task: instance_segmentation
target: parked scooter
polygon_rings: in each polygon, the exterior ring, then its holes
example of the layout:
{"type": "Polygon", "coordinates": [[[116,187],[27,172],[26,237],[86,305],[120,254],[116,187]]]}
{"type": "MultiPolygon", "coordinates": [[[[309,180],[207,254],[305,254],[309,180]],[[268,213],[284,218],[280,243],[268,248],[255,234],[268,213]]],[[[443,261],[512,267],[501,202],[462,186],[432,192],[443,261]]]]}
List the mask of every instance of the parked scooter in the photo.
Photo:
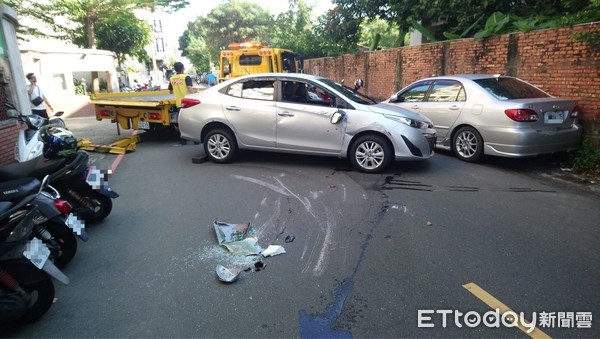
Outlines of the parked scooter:
{"type": "Polygon", "coordinates": [[[33,187],[22,192],[30,193],[16,203],[4,201],[0,203],[0,326],[21,326],[35,321],[49,309],[53,302],[55,293],[54,286],[50,276],[65,284],[69,284],[69,278],[58,269],[49,258],[51,252],[42,241],[34,237],[33,229],[37,224],[36,220],[42,217],[41,212],[32,202],[47,184],[49,178],[45,178],[37,191],[33,191],[33,187]]]}
{"type": "MultiPolygon", "coordinates": [[[[56,266],[60,268],[64,267],[71,261],[75,254],[77,249],[77,243],[74,232],[79,233],[82,240],[87,240],[87,236],[81,228],[83,224],[77,224],[77,221],[71,223],[75,231],[68,226],[67,219],[64,215],[68,213],[72,210],[72,206],[65,200],[59,199],[58,192],[51,194],[52,188],[48,186],[45,191],[40,191],[30,203],[39,209],[40,214],[33,229],[33,234],[42,241],[50,249],[51,255],[51,259],[56,266]]],[[[0,182],[0,202],[7,203],[15,203],[27,196],[40,185],[40,181],[35,178],[21,178],[8,181],[0,182]]]]}
{"type": "Polygon", "coordinates": [[[100,221],[107,217],[112,209],[112,199],[120,196],[108,187],[107,180],[102,179],[94,182],[91,177],[98,174],[91,170],[88,164],[89,157],[86,152],[77,150],[77,141],[71,132],[63,128],[51,126],[45,126],[40,129],[39,137],[43,144],[43,157],[38,157],[24,162],[10,164],[0,168],[0,176],[6,180],[12,180],[27,177],[34,177],[41,179],[46,175],[50,175],[50,183],[60,194],[62,198],[67,200],[75,209],[78,216],[88,224],[100,221]]]}
{"type": "Polygon", "coordinates": [[[26,161],[42,155],[44,145],[38,138],[40,128],[47,125],[66,127],[64,122],[60,117],[65,113],[62,111],[57,112],[52,118],[48,119],[33,114],[29,115],[24,115],[17,110],[15,106],[9,103],[6,103],[8,117],[15,118],[23,122],[27,125],[27,130],[20,129],[15,148],[15,159],[20,162],[26,161]]]}

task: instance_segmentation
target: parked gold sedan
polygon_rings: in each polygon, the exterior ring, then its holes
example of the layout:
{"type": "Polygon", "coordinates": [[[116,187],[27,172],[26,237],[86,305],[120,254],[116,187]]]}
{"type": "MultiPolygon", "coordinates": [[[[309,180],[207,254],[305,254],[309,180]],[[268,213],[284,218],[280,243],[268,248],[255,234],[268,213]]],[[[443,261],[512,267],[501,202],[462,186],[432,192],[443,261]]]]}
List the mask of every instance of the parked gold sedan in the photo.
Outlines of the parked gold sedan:
{"type": "Polygon", "coordinates": [[[515,77],[494,75],[473,75],[440,76],[423,79],[411,84],[398,92],[385,102],[423,114],[432,120],[437,131],[436,147],[453,151],[458,158],[465,161],[474,162],[480,159],[483,154],[508,157],[520,157],[574,150],[580,145],[582,129],[577,120],[580,109],[576,101],[555,97],[530,84],[515,77]]]}

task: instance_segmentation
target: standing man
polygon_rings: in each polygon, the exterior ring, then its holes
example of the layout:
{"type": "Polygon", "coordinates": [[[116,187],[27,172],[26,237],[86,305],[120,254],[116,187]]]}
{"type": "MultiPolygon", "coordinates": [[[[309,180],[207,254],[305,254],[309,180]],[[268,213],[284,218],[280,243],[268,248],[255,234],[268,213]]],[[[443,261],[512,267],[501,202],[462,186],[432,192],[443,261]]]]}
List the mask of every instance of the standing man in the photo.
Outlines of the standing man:
{"type": "Polygon", "coordinates": [[[53,109],[44,95],[42,90],[37,84],[37,79],[34,73],[28,73],[26,76],[30,83],[27,88],[30,99],[32,109],[32,113],[48,119],[49,118],[44,102],[50,110],[53,111],[53,109]]]}
{"type": "Polygon", "coordinates": [[[216,85],[216,76],[211,72],[213,71],[209,71],[208,76],[207,74],[207,79],[209,86],[213,86],[216,85]]]}
{"type": "MultiPolygon", "coordinates": [[[[177,73],[170,78],[168,88],[171,94],[175,94],[174,95],[176,102],[177,112],[171,114],[171,122],[176,123],[178,119],[179,112],[181,108],[181,102],[185,95],[189,93],[194,93],[193,83],[191,77],[184,73],[184,66],[182,62],[177,62],[174,64],[174,68],[177,73]]],[[[187,142],[183,139],[180,139],[181,143],[184,144],[187,142]]]]}

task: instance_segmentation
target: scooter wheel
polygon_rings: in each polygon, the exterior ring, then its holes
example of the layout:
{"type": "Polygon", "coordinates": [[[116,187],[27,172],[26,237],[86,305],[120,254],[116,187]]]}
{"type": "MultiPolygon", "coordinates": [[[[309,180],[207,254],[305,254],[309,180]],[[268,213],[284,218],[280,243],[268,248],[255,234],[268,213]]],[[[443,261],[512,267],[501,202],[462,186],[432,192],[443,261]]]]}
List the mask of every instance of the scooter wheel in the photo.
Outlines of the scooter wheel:
{"type": "Polygon", "coordinates": [[[77,250],[77,240],[73,232],[68,226],[52,221],[48,221],[36,227],[36,232],[39,226],[50,233],[51,239],[47,240],[42,239],[49,249],[50,249],[52,261],[57,268],[64,268],[73,258],[77,250]]]}
{"type": "Polygon", "coordinates": [[[111,213],[112,209],[112,199],[98,192],[94,191],[88,191],[90,192],[80,193],[80,194],[84,195],[88,201],[92,201],[91,213],[85,215],[84,220],[86,224],[90,224],[98,222],[104,219],[111,213]]]}
{"type": "MultiPolygon", "coordinates": [[[[51,278],[44,272],[38,269],[29,262],[21,260],[16,261],[0,262],[0,274],[6,274],[13,278],[18,282],[20,287],[28,293],[31,297],[20,316],[17,318],[4,319],[0,318],[0,326],[8,326],[15,327],[27,325],[39,319],[51,306],[54,300],[55,292],[54,286],[51,278]]],[[[1,285],[0,288],[5,289],[1,285]]]]}

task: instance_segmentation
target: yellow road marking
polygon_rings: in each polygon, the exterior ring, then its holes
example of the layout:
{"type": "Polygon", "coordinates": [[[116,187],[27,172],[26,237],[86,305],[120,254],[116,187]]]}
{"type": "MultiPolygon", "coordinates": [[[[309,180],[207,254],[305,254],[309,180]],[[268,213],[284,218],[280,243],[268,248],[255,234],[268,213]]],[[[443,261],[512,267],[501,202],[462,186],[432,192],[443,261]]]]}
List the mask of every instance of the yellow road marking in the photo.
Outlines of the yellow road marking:
{"type": "MultiPolygon", "coordinates": [[[[493,309],[498,309],[501,315],[507,312],[516,312],[511,309],[493,296],[474,283],[469,283],[462,286],[493,309]]],[[[518,321],[518,328],[522,331],[529,336],[533,338],[552,338],[536,327],[534,330],[527,334],[527,328],[522,324],[518,321]]]]}

